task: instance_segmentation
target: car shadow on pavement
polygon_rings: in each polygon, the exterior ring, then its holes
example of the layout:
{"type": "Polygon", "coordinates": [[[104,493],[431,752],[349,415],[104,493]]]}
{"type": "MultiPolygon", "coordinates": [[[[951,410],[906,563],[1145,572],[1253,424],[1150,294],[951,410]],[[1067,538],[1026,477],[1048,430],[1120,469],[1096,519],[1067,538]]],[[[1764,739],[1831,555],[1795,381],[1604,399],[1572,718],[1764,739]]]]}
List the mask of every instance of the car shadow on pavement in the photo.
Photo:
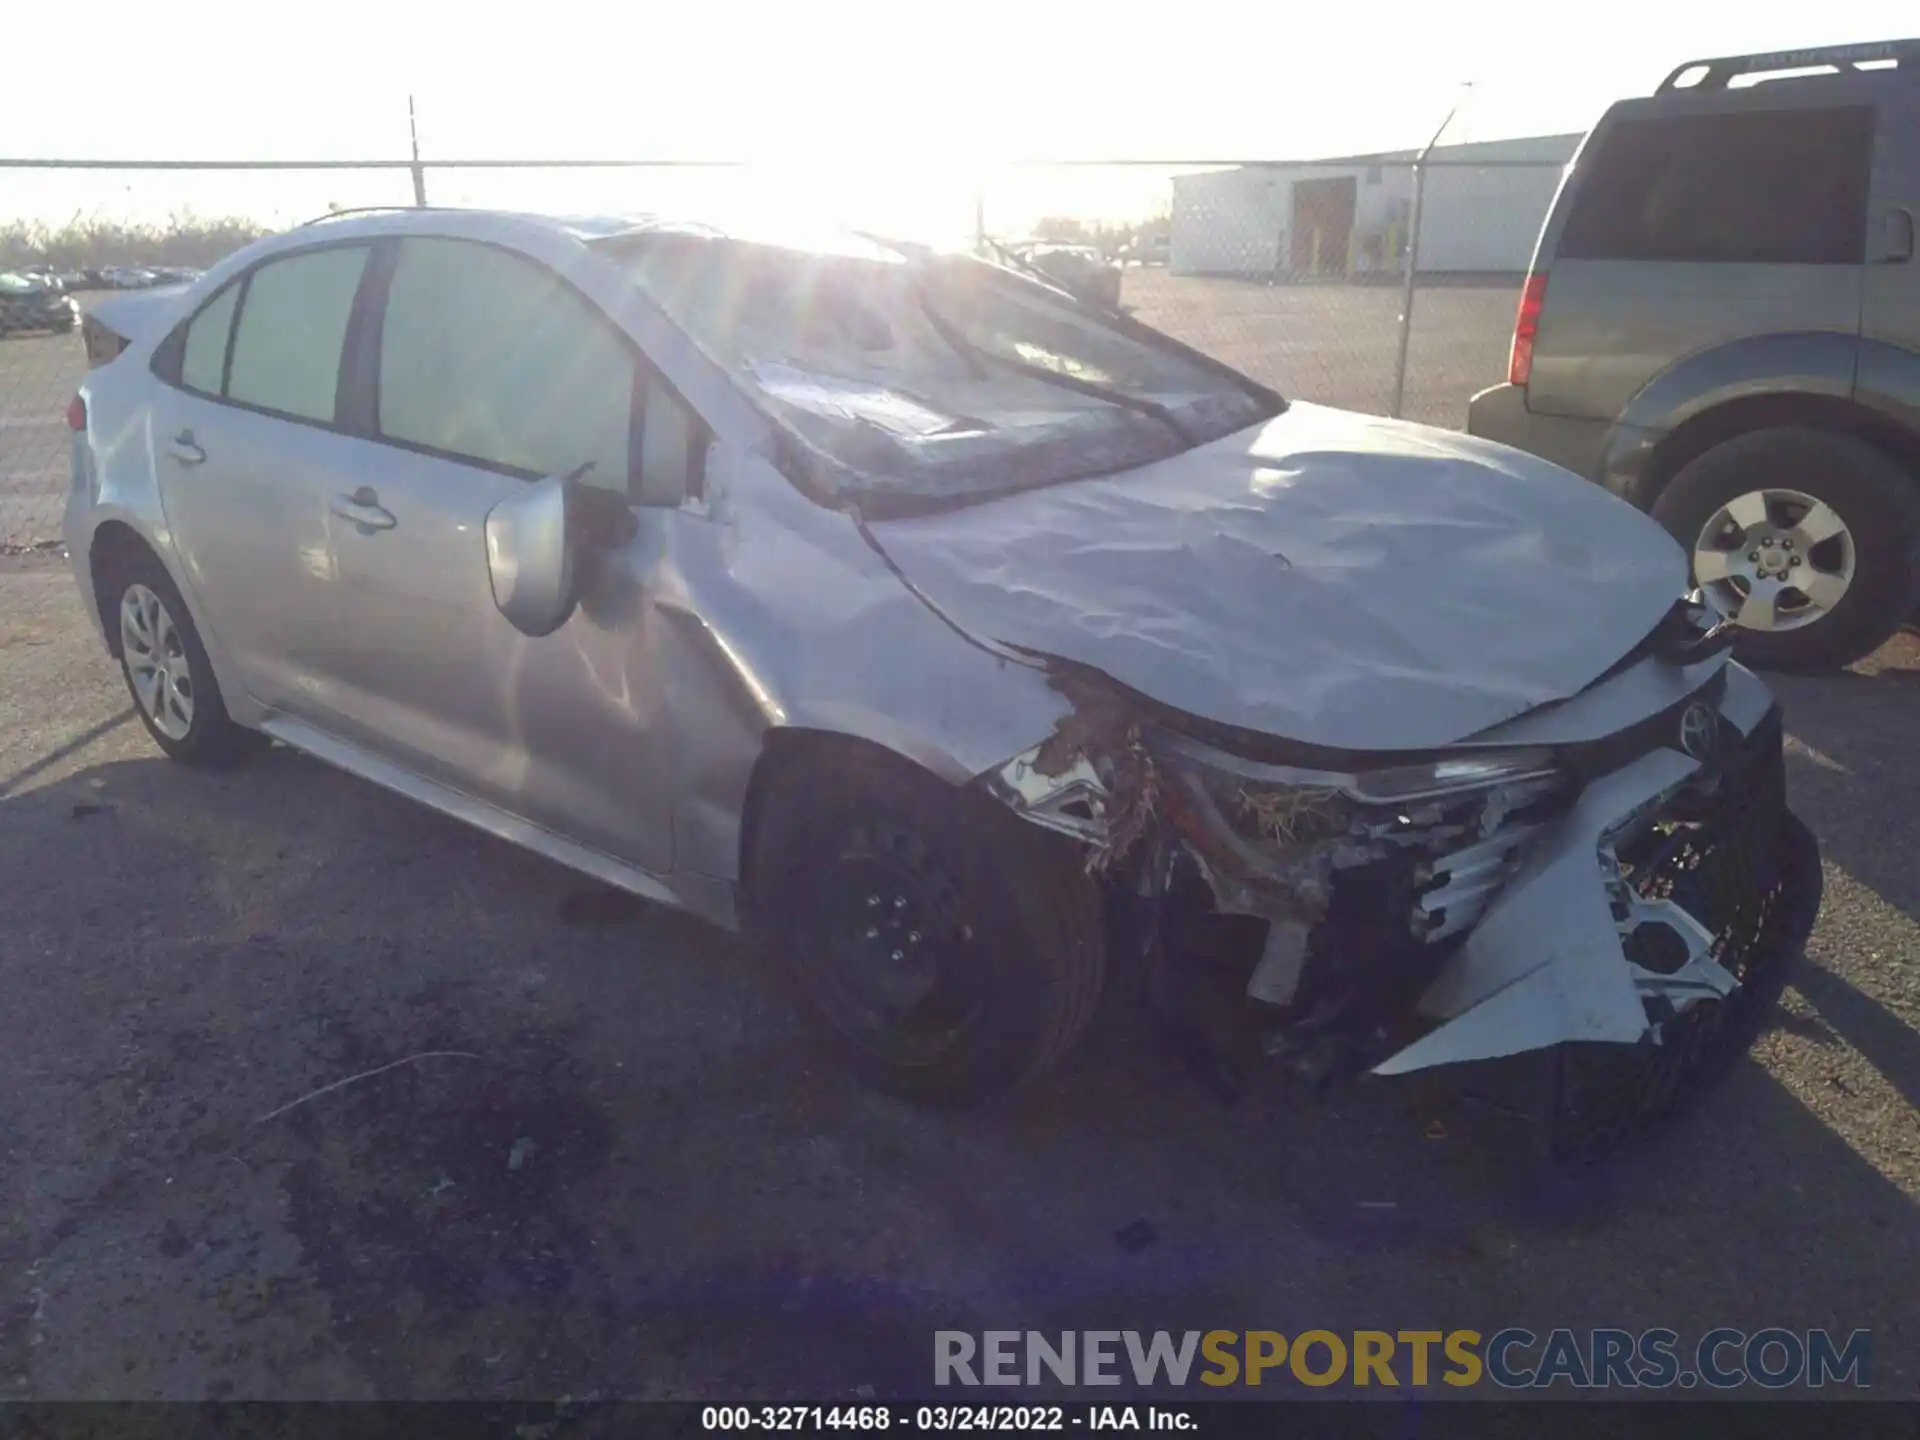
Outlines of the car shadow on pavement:
{"type": "Polygon", "coordinates": [[[1920,684],[1899,683],[1893,676],[1920,676],[1920,671],[1888,667],[1872,675],[1848,672],[1824,678],[1765,676],[1782,701],[1788,736],[1789,793],[1792,804],[1820,838],[1822,857],[1910,918],[1920,921],[1920,868],[1909,833],[1920,817],[1920,684]]]}
{"type": "MultiPolygon", "coordinates": [[[[1755,1061],[1743,1062],[1671,1128],[1609,1163],[1553,1170],[1482,1147],[1391,1085],[1362,1085],[1317,1104],[1268,1086],[1224,1106],[1137,1029],[1107,1037],[1060,1080],[979,1113],[928,1114],[866,1091],[818,1057],[739,944],[677,913],[580,899],[589,881],[278,749],[234,773],[197,773],[156,760],[111,762],[0,801],[0,865],[7,877],[9,1003],[0,1027],[0,1340],[0,1397],[741,1396],[826,1398],[927,1393],[935,1328],[1398,1328],[1814,1324],[1894,1330],[1911,1323],[1918,1226],[1902,1192],[1755,1061]]],[[[1836,1005],[1836,1021],[1884,1045],[1880,1023],[1836,1005]]],[[[1875,1383],[1899,1383],[1904,1358],[1883,1356],[1875,1383]]]]}

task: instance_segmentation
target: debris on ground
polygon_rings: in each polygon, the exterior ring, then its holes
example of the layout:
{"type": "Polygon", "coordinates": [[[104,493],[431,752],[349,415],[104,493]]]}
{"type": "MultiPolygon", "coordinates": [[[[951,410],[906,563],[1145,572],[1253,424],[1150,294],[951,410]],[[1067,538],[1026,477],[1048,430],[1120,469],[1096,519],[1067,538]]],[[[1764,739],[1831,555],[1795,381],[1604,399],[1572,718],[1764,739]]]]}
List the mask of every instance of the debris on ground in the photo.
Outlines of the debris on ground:
{"type": "Polygon", "coordinates": [[[437,1058],[459,1058],[477,1060],[483,1057],[469,1052],[447,1051],[429,1051],[417,1053],[389,1063],[345,1078],[314,1090],[258,1118],[254,1124],[263,1124],[313,1100],[356,1083],[423,1060],[437,1058]]]}
{"type": "Polygon", "coordinates": [[[507,1163],[509,1171],[517,1172],[521,1170],[531,1161],[538,1149],[537,1142],[530,1136],[521,1136],[514,1141],[509,1152],[507,1163]]]}

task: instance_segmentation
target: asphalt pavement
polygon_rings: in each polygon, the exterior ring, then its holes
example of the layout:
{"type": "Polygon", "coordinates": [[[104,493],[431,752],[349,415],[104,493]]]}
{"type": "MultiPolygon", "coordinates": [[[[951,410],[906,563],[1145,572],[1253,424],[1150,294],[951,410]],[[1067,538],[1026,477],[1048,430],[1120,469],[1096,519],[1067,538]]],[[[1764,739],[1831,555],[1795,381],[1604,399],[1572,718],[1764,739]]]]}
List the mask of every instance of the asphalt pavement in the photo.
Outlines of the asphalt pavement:
{"type": "Polygon", "coordinates": [[[862,1090],[805,1043],[754,958],[700,922],[637,903],[282,749],[230,774],[201,774],[167,763],[147,740],[57,558],[0,560],[0,1398],[847,1397],[924,1392],[936,1329],[1674,1327],[1871,1329],[1875,1394],[1915,1394],[1920,1269],[1920,843],[1920,641],[1906,636],[1848,675],[1780,683],[1791,733],[1789,791],[1824,846],[1827,903],[1776,1024],[1703,1102],[1658,1136],[1600,1167],[1544,1169],[1432,1123],[1413,1091],[1365,1085],[1318,1104],[1274,1086],[1229,1107],[1126,1023],[1107,1026],[1071,1073],[1005,1107],[960,1117],[920,1112],[862,1090]]]}

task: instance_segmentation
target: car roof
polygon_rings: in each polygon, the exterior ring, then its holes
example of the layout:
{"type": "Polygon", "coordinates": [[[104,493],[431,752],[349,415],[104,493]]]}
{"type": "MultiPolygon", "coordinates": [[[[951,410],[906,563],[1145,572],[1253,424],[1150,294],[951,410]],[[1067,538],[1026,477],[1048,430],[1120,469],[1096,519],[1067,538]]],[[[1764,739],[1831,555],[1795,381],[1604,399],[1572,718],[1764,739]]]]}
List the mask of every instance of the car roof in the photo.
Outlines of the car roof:
{"type": "Polygon", "coordinates": [[[538,232],[570,238],[591,245],[657,236],[753,244],[817,254],[894,261],[899,253],[848,227],[784,216],[776,218],[753,214],[700,216],[646,212],[586,214],[479,208],[431,207],[378,207],[338,212],[312,220],[274,240],[309,239],[320,233],[345,237],[415,233],[472,235],[475,231],[538,232]]]}

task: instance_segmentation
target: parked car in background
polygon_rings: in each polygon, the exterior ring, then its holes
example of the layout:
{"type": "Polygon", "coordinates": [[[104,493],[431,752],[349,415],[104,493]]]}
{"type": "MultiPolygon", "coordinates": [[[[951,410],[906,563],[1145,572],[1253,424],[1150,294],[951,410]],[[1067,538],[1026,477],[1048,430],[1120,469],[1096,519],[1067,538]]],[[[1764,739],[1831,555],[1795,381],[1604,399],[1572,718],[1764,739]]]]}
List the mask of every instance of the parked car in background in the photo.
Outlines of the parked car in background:
{"type": "Polygon", "coordinates": [[[1171,246],[1170,237],[1165,235],[1149,235],[1127,244],[1119,258],[1126,263],[1142,266],[1165,266],[1170,262],[1171,246]]]}
{"type": "Polygon", "coordinates": [[[1920,583],[1920,264],[1915,261],[1915,218],[1920,206],[1920,42],[1904,41],[1689,62],[1647,97],[1614,104],[1583,145],[1543,228],[1518,311],[1508,381],[1473,398],[1467,429],[1552,459],[1652,512],[1686,549],[1707,602],[1737,627],[1737,653],[1759,666],[1817,668],[1844,664],[1872,652],[1913,612],[1920,583]]]}
{"type": "Polygon", "coordinates": [[[0,272],[0,333],[42,330],[65,333],[73,330],[78,323],[79,311],[74,301],[59,286],[12,272],[0,272]]]}
{"type": "Polygon", "coordinates": [[[406,210],[324,220],[238,251],[188,289],[104,298],[90,309],[97,360],[77,395],[65,540],[81,594],[156,746],[184,763],[232,760],[266,735],[609,883],[752,934],[837,1056],[879,1085],[925,1101],[976,1101],[1055,1065],[1091,1025],[1110,967],[1149,967],[1155,997],[1204,996],[1285,1074],[1402,1073],[1475,1060],[1515,1066],[1555,1129],[1639,1119],[1739,1046],[1813,922],[1821,885],[1815,841],[1785,807],[1779,710],[1685,596],[1685,556],[1651,519],[1538,459],[1468,437],[1293,402],[1153,329],[1000,265],[849,237],[835,244],[656,221],[406,210]],[[1235,915],[1250,942],[1195,962],[1185,939],[1235,915]]]}
{"type": "Polygon", "coordinates": [[[1108,308],[1116,308],[1119,304],[1123,279],[1122,270],[1095,247],[1086,245],[1041,243],[1024,247],[1019,253],[1024,262],[1073,293],[1108,308]]]}

